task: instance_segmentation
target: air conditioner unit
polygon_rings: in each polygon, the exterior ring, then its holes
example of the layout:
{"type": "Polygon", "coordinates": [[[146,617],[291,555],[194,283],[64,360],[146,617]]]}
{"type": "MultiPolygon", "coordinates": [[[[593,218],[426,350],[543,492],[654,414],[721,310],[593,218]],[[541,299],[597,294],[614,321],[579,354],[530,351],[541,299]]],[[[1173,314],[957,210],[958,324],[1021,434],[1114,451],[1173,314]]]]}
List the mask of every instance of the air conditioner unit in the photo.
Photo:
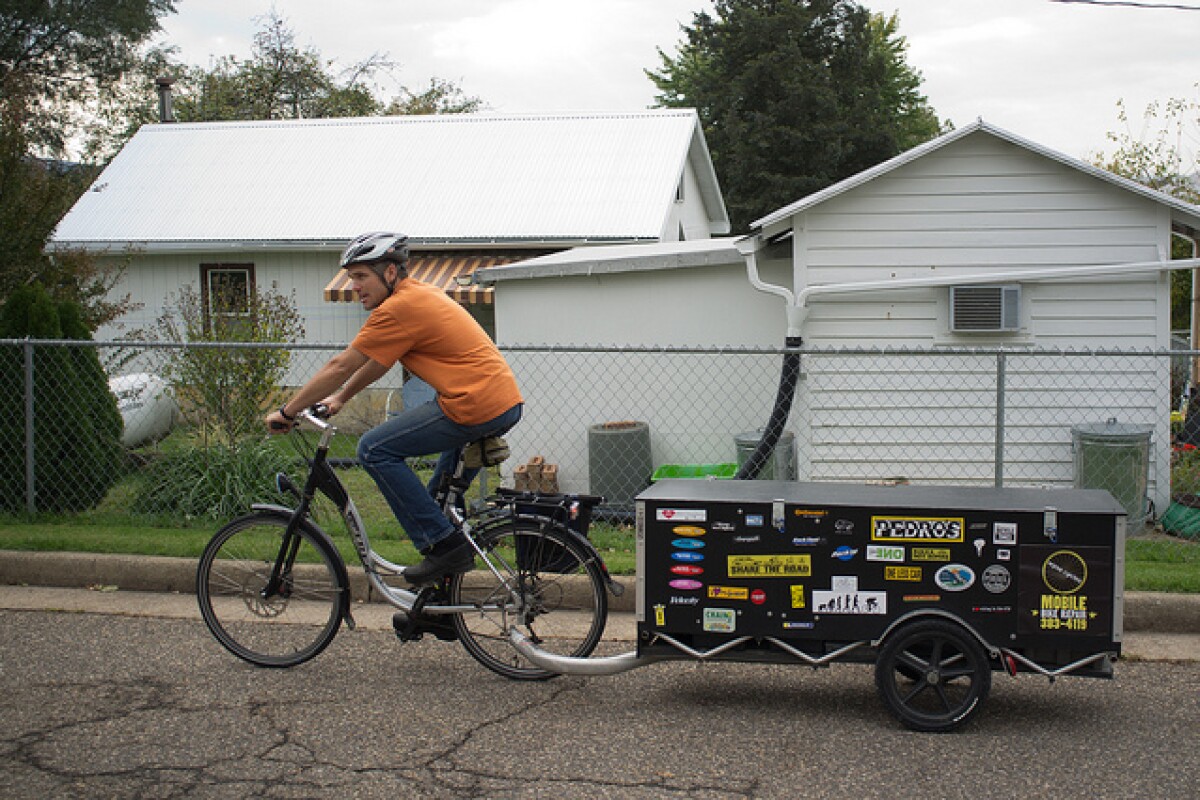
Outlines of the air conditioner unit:
{"type": "Polygon", "coordinates": [[[950,287],[951,330],[955,332],[999,332],[1020,330],[1020,287],[1015,285],[1005,286],[968,286],[950,287]]]}

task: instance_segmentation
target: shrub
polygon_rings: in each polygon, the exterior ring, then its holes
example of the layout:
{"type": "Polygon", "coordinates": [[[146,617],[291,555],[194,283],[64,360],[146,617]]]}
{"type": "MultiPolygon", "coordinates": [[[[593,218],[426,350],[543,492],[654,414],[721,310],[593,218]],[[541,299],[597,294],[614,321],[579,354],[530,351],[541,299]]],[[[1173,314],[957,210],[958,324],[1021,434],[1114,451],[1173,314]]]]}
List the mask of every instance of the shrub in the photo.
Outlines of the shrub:
{"type": "Polygon", "coordinates": [[[135,513],[162,514],[188,519],[201,518],[223,520],[248,512],[253,503],[280,503],[286,499],[274,486],[274,477],[277,472],[293,472],[294,458],[265,441],[248,439],[234,444],[212,444],[206,447],[190,446],[157,459],[148,467],[135,496],[132,508],[135,513]]]}
{"type": "MultiPolygon", "coordinates": [[[[276,348],[252,347],[188,347],[168,350],[162,374],[171,384],[184,416],[200,431],[202,436],[230,446],[249,435],[262,432],[262,415],[276,401],[290,362],[291,353],[283,347],[276,348]]],[[[180,344],[223,342],[255,344],[292,342],[303,338],[304,330],[294,295],[286,296],[263,288],[228,304],[239,309],[239,314],[214,318],[207,313],[197,289],[185,285],[177,295],[168,297],[163,315],[154,323],[154,338],[180,344]]]]}
{"type": "MultiPolygon", "coordinates": [[[[36,511],[73,512],[94,508],[104,497],[123,471],[122,422],[94,347],[42,346],[35,348],[33,392],[35,409],[33,449],[36,511]]],[[[0,338],[65,339],[88,341],[92,339],[77,305],[69,301],[55,302],[39,284],[30,284],[13,291],[0,311],[0,338]]],[[[0,440],[9,443],[0,457],[0,509],[19,512],[26,509],[25,389],[23,378],[0,398],[0,440]]],[[[10,347],[0,352],[0,374],[24,376],[24,357],[20,348],[10,347]]]]}

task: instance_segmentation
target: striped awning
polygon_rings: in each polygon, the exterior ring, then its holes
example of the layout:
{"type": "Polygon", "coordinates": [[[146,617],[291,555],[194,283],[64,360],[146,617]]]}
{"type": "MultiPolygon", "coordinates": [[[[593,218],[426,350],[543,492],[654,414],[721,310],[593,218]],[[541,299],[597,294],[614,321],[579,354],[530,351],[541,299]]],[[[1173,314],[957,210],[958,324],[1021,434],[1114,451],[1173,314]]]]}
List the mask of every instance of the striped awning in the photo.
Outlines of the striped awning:
{"type": "MultiPolygon", "coordinates": [[[[462,304],[493,304],[493,288],[469,284],[460,286],[460,278],[469,278],[476,270],[518,262],[544,253],[538,251],[521,251],[499,252],[463,251],[444,251],[411,255],[408,265],[409,277],[444,288],[451,298],[462,304]]],[[[358,302],[346,270],[340,270],[324,289],[324,300],[331,302],[358,302]]]]}

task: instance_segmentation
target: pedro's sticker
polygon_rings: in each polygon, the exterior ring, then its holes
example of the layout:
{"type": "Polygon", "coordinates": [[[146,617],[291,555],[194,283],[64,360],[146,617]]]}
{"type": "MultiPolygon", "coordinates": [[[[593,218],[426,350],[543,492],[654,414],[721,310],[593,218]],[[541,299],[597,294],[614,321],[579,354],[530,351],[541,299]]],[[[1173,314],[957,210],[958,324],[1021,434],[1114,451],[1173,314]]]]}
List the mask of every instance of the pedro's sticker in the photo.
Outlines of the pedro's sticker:
{"type": "Polygon", "coordinates": [[[933,543],[960,542],[964,540],[964,518],[937,517],[872,516],[871,521],[871,540],[882,542],[928,542],[933,543]]]}

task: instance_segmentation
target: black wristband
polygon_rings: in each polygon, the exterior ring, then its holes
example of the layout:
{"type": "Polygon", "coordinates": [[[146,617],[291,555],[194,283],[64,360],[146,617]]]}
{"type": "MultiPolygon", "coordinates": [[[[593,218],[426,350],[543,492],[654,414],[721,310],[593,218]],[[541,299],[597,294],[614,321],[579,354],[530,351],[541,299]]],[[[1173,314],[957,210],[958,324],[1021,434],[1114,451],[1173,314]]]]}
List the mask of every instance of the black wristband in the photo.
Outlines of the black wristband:
{"type": "Polygon", "coordinates": [[[294,422],[296,418],[295,416],[288,415],[285,410],[286,406],[286,403],[279,408],[279,412],[282,417],[286,420],[290,422],[294,422]]]}

